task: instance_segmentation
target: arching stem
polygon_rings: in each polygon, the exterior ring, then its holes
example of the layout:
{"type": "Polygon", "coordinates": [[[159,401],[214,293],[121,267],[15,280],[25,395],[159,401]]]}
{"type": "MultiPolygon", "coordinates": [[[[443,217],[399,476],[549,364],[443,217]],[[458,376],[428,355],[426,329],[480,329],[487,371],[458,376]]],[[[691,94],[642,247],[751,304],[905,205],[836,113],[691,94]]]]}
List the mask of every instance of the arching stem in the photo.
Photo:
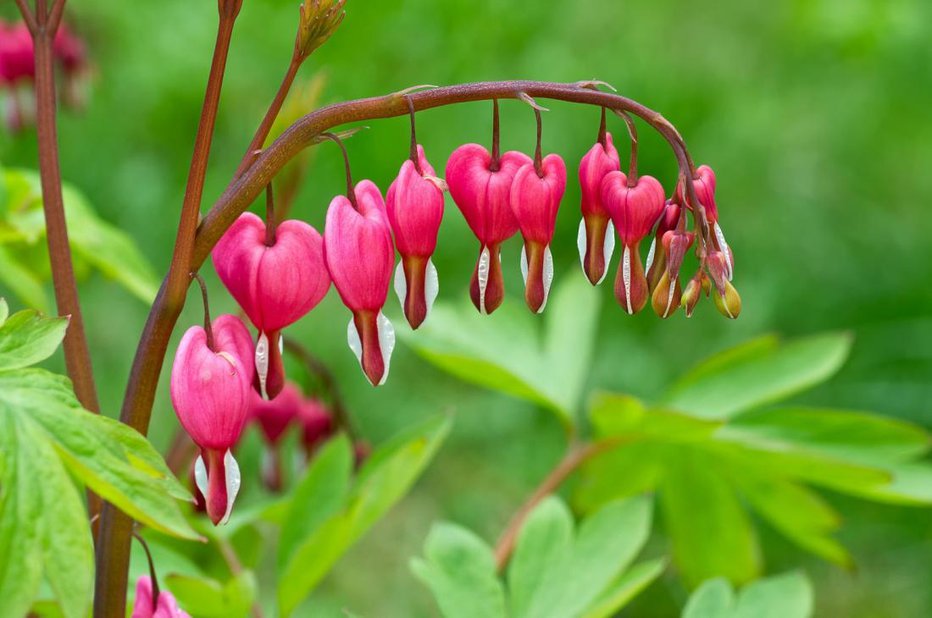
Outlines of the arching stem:
{"type": "Polygon", "coordinates": [[[347,150],[342,139],[334,133],[330,132],[323,132],[320,136],[332,141],[338,145],[341,151],[344,161],[345,173],[347,188],[347,197],[354,209],[358,210],[358,206],[355,194],[354,185],[352,177],[351,168],[347,150]]]}
{"type": "Polygon", "coordinates": [[[629,171],[627,177],[627,185],[629,188],[637,185],[638,177],[637,165],[638,145],[638,137],[636,125],[630,115],[626,112],[617,109],[616,112],[625,121],[631,145],[631,151],[629,165],[629,171]]]}
{"type": "Polygon", "coordinates": [[[204,279],[197,272],[191,272],[192,279],[196,280],[200,288],[202,299],[204,315],[204,323],[203,327],[206,334],[207,345],[210,350],[216,352],[215,344],[213,335],[207,288],[204,279]]]}
{"type": "Polygon", "coordinates": [[[420,158],[418,155],[417,145],[415,112],[414,105],[410,97],[406,95],[405,98],[408,104],[410,119],[410,152],[409,156],[414,165],[417,172],[423,176],[423,172],[420,163],[420,158]]]}
{"type": "Polygon", "coordinates": [[[493,117],[492,140],[491,162],[489,167],[490,171],[497,172],[500,168],[500,121],[499,104],[497,98],[493,100],[493,117]]]}

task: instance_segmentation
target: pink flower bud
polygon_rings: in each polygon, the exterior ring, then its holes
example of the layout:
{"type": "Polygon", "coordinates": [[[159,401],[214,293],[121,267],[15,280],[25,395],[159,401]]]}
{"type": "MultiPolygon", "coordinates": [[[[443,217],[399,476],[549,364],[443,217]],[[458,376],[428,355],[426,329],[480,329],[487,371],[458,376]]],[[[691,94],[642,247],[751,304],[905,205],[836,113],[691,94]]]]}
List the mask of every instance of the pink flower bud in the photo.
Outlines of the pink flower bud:
{"type": "Polygon", "coordinates": [[[243,213],[219,240],[212,253],[213,263],[220,279],[259,331],[259,338],[255,352],[255,364],[257,369],[258,389],[263,396],[276,397],[284,383],[283,368],[278,347],[279,331],[304,316],[322,300],[330,286],[330,276],[324,261],[322,236],[311,226],[299,220],[286,220],[276,226],[273,237],[267,238],[267,224],[255,214],[243,213]]]}
{"type": "Polygon", "coordinates": [[[713,285],[712,296],[718,310],[726,317],[736,320],[741,310],[741,299],[737,291],[728,279],[728,260],[723,252],[713,250],[709,252],[706,258],[706,266],[713,285]]]}
{"type": "Polygon", "coordinates": [[[0,24],[0,84],[12,85],[23,80],[32,81],[35,75],[35,65],[33,40],[25,23],[21,22],[14,25],[0,24]]]}
{"type": "Polygon", "coordinates": [[[169,591],[159,590],[157,598],[153,597],[154,593],[152,581],[149,576],[142,576],[138,579],[131,618],[191,618],[189,614],[178,607],[177,602],[173,595],[169,591]]]}
{"type": "Polygon", "coordinates": [[[651,290],[655,288],[662,274],[666,269],[666,263],[667,255],[662,242],[665,233],[676,228],[680,216],[681,208],[675,200],[666,200],[663,213],[658,221],[654,235],[652,239],[645,266],[649,286],[651,290]]]}
{"type": "Polygon", "coordinates": [[[603,204],[610,214],[617,232],[622,241],[624,248],[615,283],[615,295],[621,305],[628,314],[638,313],[647,303],[650,293],[639,252],[639,242],[649,234],[654,224],[664,211],[665,194],[662,185],[653,177],[641,175],[633,187],[628,187],[628,179],[622,171],[608,173],[603,180],[601,192],[603,204]]]}
{"type": "Polygon", "coordinates": [[[553,277],[553,263],[550,245],[554,232],[558,209],[565,191],[566,181],[566,168],[562,158],[554,153],[542,159],[540,176],[533,163],[529,163],[519,169],[515,176],[510,193],[510,204],[524,239],[521,257],[521,268],[526,287],[525,295],[526,303],[533,312],[541,313],[545,307],[553,277]]]}
{"type": "Polygon", "coordinates": [[[253,390],[250,411],[250,418],[257,423],[268,447],[263,453],[262,466],[262,480],[266,487],[273,491],[278,491],[282,488],[283,480],[281,457],[278,446],[289,426],[298,421],[303,403],[302,395],[294,384],[289,383],[284,385],[278,396],[271,400],[265,400],[253,390]]]}
{"type": "Polygon", "coordinates": [[[324,403],[314,398],[304,399],[299,415],[299,421],[302,427],[302,443],[308,457],[328,438],[333,434],[334,429],[332,415],[324,403]]]}
{"type": "Polygon", "coordinates": [[[419,145],[417,149],[419,160],[417,167],[410,159],[404,162],[397,178],[391,185],[386,196],[386,206],[396,245],[402,259],[396,268],[394,286],[409,324],[415,329],[425,320],[439,291],[437,271],[430,258],[436,247],[439,229],[443,214],[445,182],[438,178],[424,155],[423,148],[419,145]]]}
{"type": "Polygon", "coordinates": [[[208,341],[208,335],[202,327],[196,326],[189,329],[180,342],[172,368],[170,388],[172,402],[181,424],[202,451],[195,464],[195,481],[206,499],[208,513],[214,523],[224,523],[229,517],[240,482],[238,466],[230,451],[238,440],[248,416],[251,386],[254,370],[252,362],[252,341],[245,326],[236,316],[224,315],[213,321],[212,328],[213,341],[208,341]]]}
{"type": "Polygon", "coordinates": [[[604,177],[611,172],[620,170],[620,159],[610,133],[606,133],[606,144],[596,143],[581,160],[579,167],[579,178],[582,198],[581,203],[582,218],[580,225],[577,243],[583,268],[592,285],[598,285],[604,278],[613,252],[615,241],[614,229],[608,212],[603,205],[601,197],[601,184],[604,177]]]}
{"type": "MultiPolygon", "coordinates": [[[[707,165],[700,165],[696,171],[696,177],[693,181],[693,186],[697,197],[704,208],[714,237],[713,242],[718,250],[726,256],[726,275],[729,280],[733,279],[734,257],[719,223],[719,217],[715,200],[716,180],[714,171],[707,165]]],[[[685,204],[685,189],[681,181],[677,188],[677,194],[681,202],[685,204]]]]}
{"type": "Polygon", "coordinates": [[[480,254],[471,280],[470,293],[474,305],[483,313],[491,313],[503,302],[504,288],[500,259],[500,244],[515,234],[519,227],[510,206],[510,193],[514,178],[520,168],[532,161],[527,155],[514,151],[503,153],[496,165],[487,149],[477,144],[466,144],[456,149],[447,160],[446,178],[452,196],[471,229],[480,241],[480,254]]]}
{"type": "Polygon", "coordinates": [[[386,301],[394,264],[394,251],[389,223],[382,195],[374,183],[364,180],[356,185],[355,194],[359,210],[355,210],[349,199],[342,195],[334,198],[328,209],[324,239],[326,261],[335,285],[343,302],[354,314],[348,326],[348,342],[372,385],[381,385],[387,380],[391,355],[395,340],[394,328],[381,311],[386,301]]]}

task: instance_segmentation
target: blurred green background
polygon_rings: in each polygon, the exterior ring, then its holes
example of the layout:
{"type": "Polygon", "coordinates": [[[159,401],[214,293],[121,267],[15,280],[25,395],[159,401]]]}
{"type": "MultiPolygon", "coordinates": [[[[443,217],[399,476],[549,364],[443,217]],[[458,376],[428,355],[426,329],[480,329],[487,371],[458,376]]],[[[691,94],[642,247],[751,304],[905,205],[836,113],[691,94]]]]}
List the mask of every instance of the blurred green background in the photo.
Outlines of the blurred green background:
{"type": "MultiPolygon", "coordinates": [[[[847,329],[857,336],[852,360],[830,384],[807,395],[806,402],[877,411],[932,427],[932,217],[928,212],[932,191],[932,3],[922,0],[685,1],[557,0],[349,0],[344,25],[303,68],[301,75],[326,74],[325,102],[387,93],[413,85],[516,78],[572,81],[597,77],[662,113],[680,129],[697,161],[711,164],[717,172],[720,218],[737,259],[735,282],[745,302],[741,320],[729,323],[705,302],[692,320],[661,321],[646,313],[632,319],[618,309],[607,284],[592,385],[649,397],[692,364],[715,351],[768,331],[791,335],[847,329]]],[[[321,306],[286,334],[317,352],[335,370],[361,432],[375,443],[419,418],[448,409],[457,415],[453,436],[412,494],[337,566],[316,595],[321,601],[369,616],[434,615],[433,601],[407,570],[408,558],[419,553],[430,522],[442,517],[469,526],[493,542],[514,510],[562,452],[563,438],[556,420],[529,405],[468,387],[430,367],[399,343],[387,386],[371,389],[344,341],[348,314],[333,291],[321,306]]],[[[213,1],[164,0],[154,3],[73,0],[65,18],[87,39],[96,74],[86,110],[62,114],[60,128],[63,177],[84,191],[101,216],[130,233],[160,273],[168,264],[215,33],[216,7],[213,1]]],[[[813,575],[819,616],[932,616],[932,522],[927,511],[866,504],[829,495],[847,519],[841,535],[860,566],[856,574],[838,571],[765,532],[769,572],[802,564],[813,575]]],[[[223,189],[277,86],[291,53],[297,12],[295,0],[246,0],[235,31],[205,193],[204,210],[223,189]]],[[[82,298],[103,408],[115,416],[147,307],[97,274],[82,283],[82,298]]],[[[490,105],[468,104],[418,114],[419,137],[438,172],[452,149],[467,141],[489,142],[490,105]]],[[[348,142],[355,175],[387,187],[407,153],[408,120],[375,121],[348,142]]],[[[450,200],[436,257],[443,299],[465,298],[478,246],[450,200]]],[[[564,155],[571,170],[596,137],[598,110],[547,101],[543,148],[564,155]]],[[[344,184],[337,148],[323,145],[292,212],[321,228],[327,202],[344,184]]],[[[553,246],[557,277],[577,276],[578,185],[570,181],[553,246]]],[[[687,593],[669,573],[626,611],[633,616],[675,616],[687,593]]],[[[666,143],[642,126],[640,168],[672,186],[677,172],[666,143]]],[[[503,104],[503,147],[533,150],[533,114],[521,103],[503,104]]],[[[0,161],[7,166],[36,166],[34,133],[0,137],[0,161]]],[[[165,448],[177,426],[165,382],[157,398],[151,437],[165,448]]],[[[503,255],[510,302],[522,302],[517,240],[510,242],[503,255]]],[[[235,310],[211,271],[214,311],[235,310]]],[[[193,295],[180,326],[199,320],[200,304],[193,295]]],[[[609,120],[624,153],[623,123],[609,120]]],[[[394,297],[388,311],[399,328],[404,328],[394,297]]],[[[11,20],[12,5],[0,11],[11,20]]]]}

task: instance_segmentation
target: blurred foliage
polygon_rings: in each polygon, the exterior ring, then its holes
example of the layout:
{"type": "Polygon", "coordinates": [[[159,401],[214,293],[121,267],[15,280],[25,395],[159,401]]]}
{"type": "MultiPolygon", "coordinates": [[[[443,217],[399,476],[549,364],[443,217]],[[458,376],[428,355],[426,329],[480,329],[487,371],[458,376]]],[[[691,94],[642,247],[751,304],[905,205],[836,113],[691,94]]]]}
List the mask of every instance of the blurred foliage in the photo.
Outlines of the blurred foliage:
{"type": "MultiPolygon", "coordinates": [[[[658,110],[678,126],[696,157],[716,168],[721,219],[738,260],[735,282],[745,303],[741,319],[731,324],[702,304],[692,321],[623,316],[605,286],[596,293],[603,310],[583,391],[599,388],[657,402],[677,376],[709,354],[769,331],[797,335],[846,329],[855,335],[850,360],[832,380],[788,401],[788,405],[867,409],[932,427],[932,263],[929,256],[932,141],[932,4],[924,0],[788,0],[784,2],[579,0],[570,5],[556,0],[395,0],[351,2],[342,28],[314,55],[300,75],[327,74],[322,103],[389,92],[415,84],[524,77],[570,81],[598,77],[658,110]]],[[[563,422],[535,412],[535,405],[485,392],[432,369],[405,348],[397,348],[390,381],[377,391],[367,386],[345,344],[345,310],[333,293],[312,315],[288,331],[332,365],[365,437],[378,441],[419,419],[453,407],[459,416],[450,441],[408,499],[349,554],[315,592],[319,605],[338,612],[347,598],[360,615],[431,615],[432,602],[403,567],[406,558],[419,552],[432,520],[455,520],[491,539],[564,448],[563,422]]],[[[100,218],[132,236],[157,273],[167,268],[215,33],[216,6],[184,0],[138,3],[86,0],[70,3],[66,18],[87,39],[97,75],[86,111],[61,113],[62,173],[94,206],[100,218]]],[[[932,524],[926,512],[853,501],[830,491],[823,499],[847,521],[838,536],[860,567],[857,575],[815,562],[804,562],[818,591],[816,615],[913,616],[932,614],[932,524]]],[[[222,192],[286,68],[297,20],[295,1],[247,0],[236,28],[205,196],[205,206],[222,192]]],[[[115,416],[147,308],[117,287],[93,275],[82,283],[82,298],[103,408],[115,416]]],[[[436,168],[461,142],[489,140],[489,107],[471,104],[418,114],[419,136],[436,168]]],[[[407,153],[407,118],[379,121],[348,142],[355,173],[387,187],[407,153]]],[[[465,297],[477,248],[467,228],[450,201],[434,261],[441,274],[441,298],[465,297]]],[[[590,147],[597,129],[597,111],[554,103],[544,119],[544,148],[565,155],[570,165],[590,147]]],[[[294,202],[293,214],[321,227],[325,206],[344,182],[338,152],[325,146],[294,202]]],[[[578,269],[575,245],[579,188],[570,181],[553,246],[557,280],[578,269]]],[[[629,606],[631,615],[677,615],[687,596],[678,581],[665,576],[663,586],[652,586],[629,606]]],[[[503,147],[531,150],[534,119],[522,103],[503,105],[503,147]]],[[[642,128],[641,168],[671,185],[676,170],[663,141],[642,128]]],[[[36,167],[34,132],[0,136],[0,160],[7,167],[36,167]]],[[[799,566],[801,555],[767,524],[758,529],[771,572],[799,566]]],[[[165,383],[157,398],[151,437],[163,448],[176,428],[165,383]]],[[[517,243],[504,248],[509,301],[521,307],[517,243]]],[[[199,305],[190,302],[181,324],[197,322],[199,305]]],[[[235,303],[215,293],[215,311],[232,310],[235,303]]],[[[11,20],[16,8],[5,2],[0,14],[11,20]]],[[[507,320],[506,307],[486,320],[507,320]]],[[[18,294],[0,281],[0,294],[18,294]]]]}
{"type": "Polygon", "coordinates": [[[706,582],[690,596],[681,618],[808,618],[813,615],[813,594],[811,584],[806,576],[798,572],[791,572],[785,574],[762,579],[745,587],[736,595],[726,579],[714,579],[706,582]]]}

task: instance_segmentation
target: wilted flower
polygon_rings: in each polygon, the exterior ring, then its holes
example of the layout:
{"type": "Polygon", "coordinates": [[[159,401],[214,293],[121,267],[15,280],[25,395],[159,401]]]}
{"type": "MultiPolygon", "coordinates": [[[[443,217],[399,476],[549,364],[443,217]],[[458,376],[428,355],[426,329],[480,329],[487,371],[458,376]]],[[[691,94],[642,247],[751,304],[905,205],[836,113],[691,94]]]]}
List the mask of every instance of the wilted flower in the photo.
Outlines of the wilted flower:
{"type": "Polygon", "coordinates": [[[594,285],[601,283],[607,272],[607,266],[611,259],[615,243],[615,234],[610,215],[602,203],[601,192],[602,181],[608,173],[620,170],[620,158],[614,146],[611,133],[605,132],[605,143],[597,142],[581,160],[578,173],[581,191],[581,209],[582,215],[577,242],[582,266],[590,282],[594,285]]]}

